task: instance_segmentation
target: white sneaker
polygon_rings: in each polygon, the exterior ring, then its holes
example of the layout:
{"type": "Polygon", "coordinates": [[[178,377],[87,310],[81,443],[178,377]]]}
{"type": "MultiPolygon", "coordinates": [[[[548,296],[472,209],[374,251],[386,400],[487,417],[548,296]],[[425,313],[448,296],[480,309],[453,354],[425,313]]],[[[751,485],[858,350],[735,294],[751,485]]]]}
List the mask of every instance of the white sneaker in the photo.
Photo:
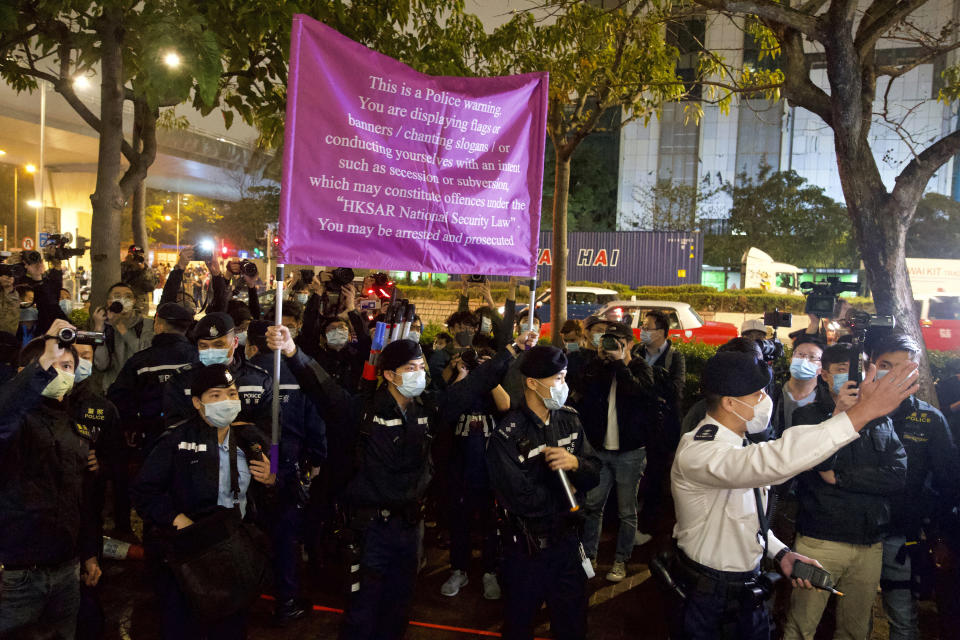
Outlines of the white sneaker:
{"type": "Polygon", "coordinates": [[[641,546],[647,543],[652,539],[652,535],[637,530],[635,534],[634,542],[634,546],[641,546]]]}
{"type": "Polygon", "coordinates": [[[612,569],[606,575],[606,579],[611,582],[617,583],[623,580],[627,574],[624,562],[614,562],[612,569]]]}
{"type": "Polygon", "coordinates": [[[501,589],[495,573],[485,573],[483,576],[483,598],[489,600],[499,600],[501,597],[501,589]]]}
{"type": "Polygon", "coordinates": [[[467,575],[464,571],[454,570],[451,575],[441,588],[441,594],[445,596],[452,597],[457,595],[462,587],[466,586],[469,582],[467,575]]]}

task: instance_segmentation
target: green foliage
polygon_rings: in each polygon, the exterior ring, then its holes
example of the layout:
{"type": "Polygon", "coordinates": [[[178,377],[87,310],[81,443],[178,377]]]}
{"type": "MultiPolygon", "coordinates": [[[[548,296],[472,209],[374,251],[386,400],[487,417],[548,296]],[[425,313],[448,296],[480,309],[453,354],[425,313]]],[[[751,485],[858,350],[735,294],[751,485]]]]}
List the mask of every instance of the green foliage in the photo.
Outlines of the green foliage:
{"type": "MultiPolygon", "coordinates": [[[[567,214],[569,231],[617,231],[617,199],[619,160],[619,134],[615,131],[610,131],[605,128],[589,136],[578,146],[571,159],[570,187],[567,214]]],[[[548,140],[545,161],[540,230],[551,230],[553,226],[550,214],[553,208],[556,157],[550,140],[548,140]]],[[[610,116],[619,116],[619,110],[612,110],[610,116]]]]}
{"type": "Polygon", "coordinates": [[[956,367],[960,367],[960,351],[928,351],[927,355],[930,366],[933,379],[938,380],[948,377],[958,370],[956,367]]]}
{"type": "Polygon", "coordinates": [[[421,337],[420,344],[432,344],[439,333],[447,331],[447,329],[444,325],[436,323],[429,323],[424,325],[421,337]]]}
{"type": "Polygon", "coordinates": [[[906,253],[908,257],[931,258],[960,259],[960,204],[944,195],[929,192],[919,203],[907,234],[906,245],[906,253]]]}
{"type": "Polygon", "coordinates": [[[87,328],[89,325],[89,311],[83,308],[74,308],[69,315],[69,319],[72,324],[82,330],[87,328]]]}

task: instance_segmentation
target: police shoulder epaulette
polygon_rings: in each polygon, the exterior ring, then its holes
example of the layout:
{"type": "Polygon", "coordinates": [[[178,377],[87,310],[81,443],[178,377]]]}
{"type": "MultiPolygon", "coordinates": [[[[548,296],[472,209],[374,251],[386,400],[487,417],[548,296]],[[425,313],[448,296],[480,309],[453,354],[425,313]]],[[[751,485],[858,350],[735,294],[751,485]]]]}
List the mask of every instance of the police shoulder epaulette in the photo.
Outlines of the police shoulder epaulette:
{"type": "Polygon", "coordinates": [[[495,430],[499,435],[505,439],[510,439],[512,435],[516,429],[517,425],[515,420],[511,419],[502,421],[500,426],[495,430]]]}
{"type": "Polygon", "coordinates": [[[575,408],[565,405],[563,405],[559,410],[574,414],[575,415],[579,415],[577,410],[575,408]]]}
{"type": "Polygon", "coordinates": [[[717,425],[707,424],[700,427],[696,432],[692,440],[703,441],[713,441],[718,433],[718,429],[717,425]]]}

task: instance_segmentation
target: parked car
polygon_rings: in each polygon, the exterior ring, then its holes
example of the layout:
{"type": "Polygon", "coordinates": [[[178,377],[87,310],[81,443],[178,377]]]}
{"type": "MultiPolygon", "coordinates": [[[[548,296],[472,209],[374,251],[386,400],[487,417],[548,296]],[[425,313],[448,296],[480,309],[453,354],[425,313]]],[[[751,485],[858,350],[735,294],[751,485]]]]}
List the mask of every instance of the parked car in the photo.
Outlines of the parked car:
{"type": "MultiPolygon", "coordinates": [[[[661,311],[666,314],[670,322],[669,338],[675,341],[690,342],[702,342],[714,345],[720,345],[739,335],[738,328],[733,324],[724,322],[704,321],[688,303],[653,300],[613,300],[602,306],[594,315],[614,320],[626,322],[633,330],[635,337],[639,340],[646,313],[653,311],[661,311]]],[[[549,336],[550,328],[546,323],[542,329],[542,335],[549,336]]]]}
{"type": "MultiPolygon", "coordinates": [[[[581,320],[591,316],[607,303],[616,299],[618,294],[615,290],[596,287],[568,286],[566,290],[567,300],[567,318],[581,320]]],[[[550,300],[551,290],[549,289],[537,297],[535,304],[535,316],[543,323],[549,323],[551,310],[550,300]]],[[[518,305],[517,310],[518,317],[526,313],[528,305],[518,305]]]]}

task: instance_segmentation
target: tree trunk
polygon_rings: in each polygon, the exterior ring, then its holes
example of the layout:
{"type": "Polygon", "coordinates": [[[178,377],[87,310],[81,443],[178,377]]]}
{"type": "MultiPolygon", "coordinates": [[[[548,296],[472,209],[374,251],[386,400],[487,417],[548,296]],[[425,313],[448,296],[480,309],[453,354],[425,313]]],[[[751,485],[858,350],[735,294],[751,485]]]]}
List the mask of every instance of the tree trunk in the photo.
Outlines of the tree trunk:
{"type": "Polygon", "coordinates": [[[145,212],[146,187],[145,181],[141,181],[134,189],[132,201],[132,227],[134,244],[142,248],[145,252],[149,252],[149,242],[146,225],[145,212]]]}
{"type": "Polygon", "coordinates": [[[567,320],[567,299],[566,295],[567,273],[567,215],[570,175],[570,154],[562,156],[558,149],[555,156],[555,186],[552,219],[553,230],[551,280],[551,339],[553,344],[559,347],[563,345],[561,334],[562,323],[567,320]]]}
{"type": "Polygon", "coordinates": [[[104,305],[108,287],[120,280],[120,235],[123,200],[119,184],[123,136],[123,106],[124,100],[121,20],[118,9],[106,9],[97,28],[101,39],[101,130],[99,140],[97,176],[95,192],[91,195],[92,213],[91,263],[92,267],[91,308],[104,305]]]}
{"type": "Polygon", "coordinates": [[[905,264],[905,245],[907,229],[917,203],[899,203],[889,196],[878,172],[869,145],[859,145],[859,150],[851,150],[845,145],[837,144],[838,169],[848,209],[854,228],[856,239],[873,296],[877,315],[893,316],[898,331],[902,331],[914,338],[921,347],[919,398],[936,405],[936,395],[911,286],[905,264]]]}
{"type": "MultiPolygon", "coordinates": [[[[133,241],[147,253],[149,250],[145,216],[145,181],[141,180],[134,186],[131,209],[133,241]]],[[[134,101],[134,117],[132,141],[132,146],[135,153],[142,154],[143,148],[143,131],[145,118],[146,104],[141,101],[134,101]]]]}

